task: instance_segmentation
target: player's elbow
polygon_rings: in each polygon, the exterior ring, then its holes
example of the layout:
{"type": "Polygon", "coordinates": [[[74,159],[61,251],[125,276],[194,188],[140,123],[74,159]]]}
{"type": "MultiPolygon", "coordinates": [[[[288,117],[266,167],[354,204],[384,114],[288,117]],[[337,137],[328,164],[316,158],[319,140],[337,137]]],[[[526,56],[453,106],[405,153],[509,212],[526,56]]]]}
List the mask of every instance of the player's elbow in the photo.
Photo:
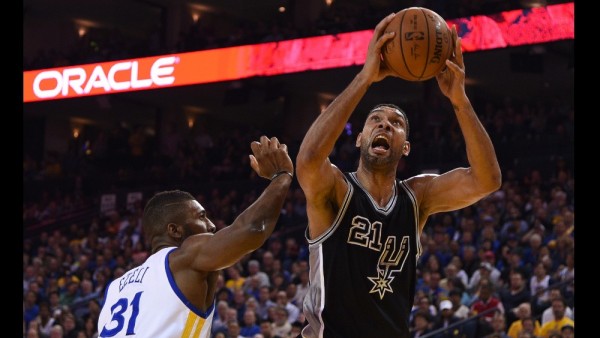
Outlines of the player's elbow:
{"type": "Polygon", "coordinates": [[[484,179],[480,179],[480,187],[483,194],[487,195],[499,190],[502,184],[502,175],[499,169],[490,173],[486,175],[484,179]]]}
{"type": "Polygon", "coordinates": [[[311,174],[317,172],[322,164],[322,161],[318,159],[316,153],[309,151],[300,151],[296,158],[296,174],[299,180],[303,177],[311,174]]]}
{"type": "Polygon", "coordinates": [[[317,156],[316,152],[309,150],[301,148],[296,157],[296,168],[297,172],[298,170],[302,171],[306,169],[310,169],[310,167],[315,165],[317,162],[317,156]]]}

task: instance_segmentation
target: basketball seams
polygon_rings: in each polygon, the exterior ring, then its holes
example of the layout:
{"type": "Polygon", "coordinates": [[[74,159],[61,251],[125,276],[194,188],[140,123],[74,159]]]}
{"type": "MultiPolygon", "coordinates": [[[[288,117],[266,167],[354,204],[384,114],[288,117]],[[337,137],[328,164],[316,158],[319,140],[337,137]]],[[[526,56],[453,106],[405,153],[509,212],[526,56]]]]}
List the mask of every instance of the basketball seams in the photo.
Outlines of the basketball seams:
{"type": "Polygon", "coordinates": [[[418,80],[423,80],[429,64],[430,50],[432,41],[431,36],[431,28],[429,24],[429,19],[427,15],[423,9],[419,7],[419,10],[423,16],[425,21],[425,26],[427,37],[427,43],[426,56],[422,71],[420,76],[418,76],[418,80]]]}
{"type": "MultiPolygon", "coordinates": [[[[397,17],[392,20],[387,26],[392,28],[390,29],[395,32],[396,36],[392,40],[388,41],[384,47],[384,50],[382,54],[385,54],[383,60],[390,69],[396,73],[400,73],[393,63],[387,61],[397,57],[396,54],[397,53],[396,48],[393,47],[396,43],[396,39],[401,33],[400,25],[390,26],[399,21],[401,17],[397,17]],[[390,50],[389,44],[392,44],[392,47],[390,50]]],[[[400,46],[400,56],[402,56],[402,44],[401,40],[397,40],[400,46]]]]}
{"type": "MultiPolygon", "coordinates": [[[[402,13],[402,18],[401,16],[398,28],[398,39],[400,47],[400,55],[405,66],[406,71],[412,75],[413,75],[410,70],[410,68],[407,63],[405,57],[404,48],[404,44],[402,34],[402,29],[405,17],[406,17],[407,11],[406,11],[402,13]]],[[[396,70],[394,70],[398,73],[402,73],[396,70]]]]}

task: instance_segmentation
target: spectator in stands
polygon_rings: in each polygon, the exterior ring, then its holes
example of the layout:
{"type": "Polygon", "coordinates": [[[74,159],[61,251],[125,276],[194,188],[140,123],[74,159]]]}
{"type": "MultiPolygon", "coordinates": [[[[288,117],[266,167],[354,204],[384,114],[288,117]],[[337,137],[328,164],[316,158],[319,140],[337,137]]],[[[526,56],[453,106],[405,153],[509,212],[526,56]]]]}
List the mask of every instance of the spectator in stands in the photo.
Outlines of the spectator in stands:
{"type": "Polygon", "coordinates": [[[462,285],[466,288],[468,285],[469,276],[467,273],[463,268],[463,263],[461,259],[462,258],[457,255],[456,255],[451,258],[450,263],[456,266],[457,272],[457,277],[461,279],[462,285]]]}
{"type": "MultiPolygon", "coordinates": [[[[560,288],[556,287],[552,287],[550,290],[549,299],[550,299],[543,311],[541,319],[541,326],[547,323],[555,320],[554,310],[552,304],[554,300],[563,298],[563,296],[560,288]]],[[[568,306],[564,309],[565,316],[571,319],[574,319],[573,310],[568,306]]]]}
{"type": "Polygon", "coordinates": [[[264,338],[285,338],[281,336],[273,333],[273,324],[270,320],[266,319],[262,319],[261,321],[260,319],[260,334],[262,334],[264,338]]]}
{"type": "Polygon", "coordinates": [[[252,260],[248,261],[247,265],[248,275],[244,284],[244,288],[247,289],[249,288],[248,284],[250,283],[251,278],[255,277],[259,279],[261,288],[263,286],[270,286],[270,281],[268,275],[260,269],[260,264],[258,260],[252,260]]]}
{"type": "Polygon", "coordinates": [[[301,309],[289,301],[286,291],[282,290],[277,292],[276,297],[276,306],[285,308],[288,314],[287,321],[291,324],[297,320],[300,313],[301,309]]]}
{"type": "Polygon", "coordinates": [[[526,285],[523,274],[520,270],[515,270],[511,272],[508,288],[501,289],[499,293],[499,297],[502,302],[504,309],[511,309],[506,311],[506,321],[508,325],[518,319],[515,309],[517,309],[519,305],[530,301],[531,295],[526,285]]]}
{"type": "Polygon", "coordinates": [[[473,273],[472,277],[470,278],[468,286],[468,290],[475,291],[481,279],[489,279],[495,286],[499,286],[499,281],[501,273],[493,266],[489,262],[483,261],[480,265],[479,269],[473,273]]]}
{"type": "Polygon", "coordinates": [[[24,298],[24,310],[25,330],[28,330],[30,322],[34,320],[38,316],[40,311],[40,307],[39,307],[36,293],[33,291],[26,291],[24,298]]]}
{"type": "Polygon", "coordinates": [[[253,310],[256,317],[255,322],[258,323],[257,311],[258,309],[258,303],[257,299],[250,295],[249,294],[246,300],[246,310],[253,310]]]}
{"type": "Polygon", "coordinates": [[[292,301],[295,305],[302,309],[302,305],[305,297],[308,291],[309,283],[309,271],[306,269],[302,269],[299,274],[299,281],[296,285],[296,293],[292,301]]]}
{"type": "Polygon", "coordinates": [[[230,308],[232,308],[236,310],[237,314],[236,318],[238,322],[243,322],[243,317],[246,310],[246,305],[247,295],[243,290],[239,289],[235,291],[234,290],[232,300],[230,303],[230,308]]]}
{"type": "Polygon", "coordinates": [[[478,292],[478,296],[476,300],[472,303],[471,308],[471,314],[476,315],[485,312],[483,316],[486,322],[491,323],[494,316],[495,312],[490,309],[497,309],[503,315],[505,311],[501,301],[494,295],[494,288],[493,284],[490,279],[483,279],[479,281],[478,292]]]}
{"type": "Polygon", "coordinates": [[[572,325],[566,324],[568,325],[564,325],[561,329],[562,338],[574,338],[574,326],[572,325]]]}
{"type": "Polygon", "coordinates": [[[77,338],[97,338],[98,336],[96,322],[97,322],[97,318],[88,317],[88,318],[84,320],[83,326],[84,327],[79,330],[78,329],[78,334],[77,338]]]}
{"type": "Polygon", "coordinates": [[[89,314],[88,301],[98,298],[101,295],[93,290],[93,283],[88,279],[83,279],[80,284],[79,292],[77,296],[70,305],[72,311],[78,320],[80,320],[85,317],[89,314]]]}
{"type": "Polygon", "coordinates": [[[79,327],[78,323],[74,315],[70,312],[64,312],[62,315],[62,320],[61,318],[60,325],[62,326],[63,330],[63,334],[65,338],[76,338],[79,327]]]}
{"type": "MultiPolygon", "coordinates": [[[[490,324],[491,332],[488,333],[484,333],[483,338],[510,338],[506,333],[506,325],[505,318],[503,314],[499,312],[494,312],[493,316],[490,324]]],[[[483,332],[487,332],[490,328],[481,329],[483,332]]]]}
{"type": "Polygon", "coordinates": [[[522,215],[517,206],[511,206],[508,212],[508,218],[506,222],[502,226],[500,233],[501,239],[507,239],[512,233],[516,236],[521,236],[526,233],[529,228],[529,224],[523,219],[522,215]]]}
{"type": "MultiPolygon", "coordinates": [[[[446,328],[451,325],[460,321],[461,319],[454,315],[453,304],[451,301],[446,299],[441,301],[439,305],[439,311],[440,315],[436,319],[432,329],[433,331],[437,331],[439,329],[446,328]]],[[[454,326],[446,331],[441,332],[435,337],[440,338],[447,338],[459,336],[463,334],[461,326],[454,326]]]]}
{"type": "Polygon", "coordinates": [[[260,333],[260,328],[257,324],[257,319],[254,310],[246,309],[243,316],[243,320],[240,332],[241,336],[246,338],[251,337],[255,334],[260,333]]]}
{"type": "Polygon", "coordinates": [[[452,303],[453,307],[453,315],[462,320],[468,318],[470,314],[470,308],[464,304],[461,300],[463,291],[457,288],[453,288],[449,293],[449,299],[452,303]]]}
{"type": "Polygon", "coordinates": [[[437,271],[432,271],[428,280],[421,288],[430,301],[435,304],[439,302],[440,297],[446,298],[448,293],[446,289],[441,288],[439,284],[440,282],[440,273],[437,271]]]}
{"type": "Polygon", "coordinates": [[[538,338],[539,336],[534,332],[539,332],[540,328],[535,326],[537,325],[533,322],[538,322],[533,319],[534,318],[528,317],[530,318],[523,318],[521,321],[522,327],[519,331],[516,336],[518,338],[538,338]]]}
{"type": "Polygon", "coordinates": [[[55,322],[55,319],[50,311],[50,305],[46,302],[41,302],[39,306],[39,315],[34,319],[38,324],[39,333],[44,337],[49,336],[51,329],[55,322]]]}
{"type": "Polygon", "coordinates": [[[273,335],[283,337],[287,337],[291,331],[291,322],[287,319],[289,318],[289,314],[285,307],[277,304],[274,308],[274,320],[271,326],[272,331],[273,335]]]}
{"type": "Polygon", "coordinates": [[[37,327],[37,324],[33,322],[31,322],[29,328],[24,335],[25,338],[38,338],[42,337],[42,335],[37,327]]]}
{"type": "Polygon", "coordinates": [[[256,275],[246,278],[244,283],[242,286],[242,290],[248,295],[252,296],[257,299],[259,299],[261,286],[260,285],[260,280],[261,280],[259,275],[256,275]]]}
{"type": "Polygon", "coordinates": [[[61,325],[57,324],[55,324],[51,329],[49,338],[63,338],[64,336],[64,331],[61,325]]]}
{"type": "Polygon", "coordinates": [[[415,294],[415,301],[412,307],[411,312],[409,319],[410,321],[414,321],[414,315],[418,312],[425,312],[429,314],[429,318],[434,318],[438,314],[437,308],[429,299],[422,290],[418,290],[415,294]]]}
{"type": "Polygon", "coordinates": [[[550,276],[546,273],[546,269],[543,263],[539,261],[535,266],[531,277],[529,281],[529,286],[530,294],[535,297],[538,304],[546,303],[549,302],[549,287],[552,283],[550,276]]]}
{"type": "Polygon", "coordinates": [[[268,312],[269,308],[276,306],[275,302],[271,300],[271,288],[268,286],[262,286],[259,290],[258,303],[258,307],[257,314],[260,319],[268,319],[268,312]]]}
{"type": "Polygon", "coordinates": [[[413,323],[413,328],[411,329],[410,338],[417,338],[425,335],[433,331],[430,329],[431,323],[431,316],[428,312],[422,311],[418,311],[414,314],[413,323]]]}
{"type": "Polygon", "coordinates": [[[476,270],[477,271],[480,266],[480,260],[476,253],[477,253],[475,246],[471,245],[464,245],[462,251],[462,260],[463,266],[462,264],[464,270],[471,279],[476,270]]]}
{"type": "Polygon", "coordinates": [[[217,332],[223,332],[227,333],[228,327],[228,323],[232,321],[233,321],[237,322],[237,318],[238,316],[237,311],[233,308],[229,307],[226,311],[224,319],[225,319],[225,325],[220,328],[214,331],[217,332]]]}
{"type": "Polygon", "coordinates": [[[533,328],[532,330],[526,329],[527,331],[531,331],[530,334],[538,335],[541,327],[540,322],[531,318],[532,315],[531,304],[527,302],[523,302],[516,309],[512,309],[512,311],[515,311],[518,319],[513,322],[509,327],[508,332],[508,336],[512,338],[518,338],[519,333],[524,330],[525,326],[524,321],[531,320],[533,328]]]}
{"type": "Polygon", "coordinates": [[[295,322],[291,324],[291,330],[289,336],[289,338],[296,338],[301,337],[301,332],[304,325],[303,322],[299,321],[295,321],[295,322]]]}
{"type": "Polygon", "coordinates": [[[448,284],[448,280],[451,280],[455,278],[460,278],[457,276],[458,272],[457,267],[453,263],[449,263],[445,268],[444,270],[445,274],[444,278],[440,280],[439,285],[439,286],[447,292],[450,291],[447,284],[448,284]]]}
{"type": "Polygon", "coordinates": [[[227,317],[226,317],[229,307],[227,301],[223,300],[219,300],[216,307],[216,311],[213,317],[211,332],[214,335],[218,331],[225,331],[226,329],[227,317]]]}
{"type": "MultiPolygon", "coordinates": [[[[563,282],[567,283],[564,289],[565,297],[569,298],[574,296],[574,253],[571,249],[566,255],[565,260],[565,264],[560,266],[557,273],[558,278],[558,282],[563,282]]],[[[571,241],[573,239],[568,239],[571,241]]]]}
{"type": "Polygon", "coordinates": [[[551,307],[554,316],[554,320],[549,321],[542,325],[540,332],[540,336],[544,338],[549,336],[553,331],[560,331],[564,326],[569,325],[574,326],[574,321],[571,319],[565,316],[565,311],[567,306],[565,300],[563,297],[559,298],[553,299],[551,307]]]}
{"type": "Polygon", "coordinates": [[[533,266],[540,262],[539,261],[538,257],[543,244],[542,240],[544,234],[543,225],[538,222],[534,222],[533,228],[529,231],[535,231],[535,229],[539,229],[539,232],[534,232],[528,235],[529,233],[523,236],[522,243],[524,240],[525,242],[523,252],[523,257],[524,263],[533,266]],[[527,240],[525,241],[525,237],[527,240]]]}
{"type": "Polygon", "coordinates": [[[54,291],[50,291],[48,298],[48,303],[50,308],[50,312],[53,317],[56,317],[55,313],[60,313],[62,306],[60,303],[60,294],[58,290],[54,291]]]}
{"type": "Polygon", "coordinates": [[[227,323],[227,338],[247,338],[241,335],[241,328],[238,321],[236,320],[229,320],[227,323]]]}
{"type": "Polygon", "coordinates": [[[530,276],[530,269],[524,265],[522,258],[521,248],[515,247],[511,249],[510,248],[508,265],[504,267],[501,271],[500,277],[501,281],[501,284],[505,285],[510,283],[510,279],[513,272],[518,270],[522,272],[522,275],[526,276],[530,276]]]}
{"type": "Polygon", "coordinates": [[[241,290],[244,284],[246,279],[242,276],[241,275],[239,267],[236,265],[232,265],[226,269],[226,273],[227,277],[225,284],[225,286],[231,290],[233,293],[237,290],[241,290]]]}

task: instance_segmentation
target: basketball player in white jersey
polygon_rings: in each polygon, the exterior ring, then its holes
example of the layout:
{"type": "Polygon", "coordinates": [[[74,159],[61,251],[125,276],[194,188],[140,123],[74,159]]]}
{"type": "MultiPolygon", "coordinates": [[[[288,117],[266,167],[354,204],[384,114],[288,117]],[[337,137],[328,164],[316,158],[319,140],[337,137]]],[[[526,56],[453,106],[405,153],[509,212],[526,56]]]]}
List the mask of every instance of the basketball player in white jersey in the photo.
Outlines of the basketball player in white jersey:
{"type": "Polygon", "coordinates": [[[151,247],[151,254],[143,264],[126,272],[123,276],[111,282],[106,291],[105,300],[98,321],[99,337],[142,337],[146,338],[195,337],[208,338],[215,309],[215,293],[218,271],[232,265],[243,256],[260,247],[271,234],[275,226],[291,183],[294,169],[285,144],[280,144],[277,138],[262,136],[259,142],[251,142],[250,166],[260,176],[271,180],[259,198],[238,216],[233,223],[217,232],[201,204],[189,193],[177,190],[161,192],[152,197],[145,206],[143,218],[143,229],[146,241],[151,247]]]}

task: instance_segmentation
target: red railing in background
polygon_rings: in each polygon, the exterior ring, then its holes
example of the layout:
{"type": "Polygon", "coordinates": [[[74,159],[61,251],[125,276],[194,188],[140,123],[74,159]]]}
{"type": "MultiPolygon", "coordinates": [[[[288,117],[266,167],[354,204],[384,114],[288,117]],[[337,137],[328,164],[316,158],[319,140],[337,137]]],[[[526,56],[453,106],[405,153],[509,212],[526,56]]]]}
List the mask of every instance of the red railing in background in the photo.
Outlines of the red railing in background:
{"type": "MultiPolygon", "coordinates": [[[[23,90],[24,102],[30,102],[115,93],[226,81],[257,76],[270,76],[304,71],[343,67],[363,64],[367,47],[372,31],[367,30],[340,34],[193,52],[56,68],[23,72],[23,90]]],[[[574,2],[530,9],[508,11],[497,14],[474,16],[446,21],[450,25],[456,25],[465,52],[469,52],[570,39],[574,39],[574,2]]]]}

